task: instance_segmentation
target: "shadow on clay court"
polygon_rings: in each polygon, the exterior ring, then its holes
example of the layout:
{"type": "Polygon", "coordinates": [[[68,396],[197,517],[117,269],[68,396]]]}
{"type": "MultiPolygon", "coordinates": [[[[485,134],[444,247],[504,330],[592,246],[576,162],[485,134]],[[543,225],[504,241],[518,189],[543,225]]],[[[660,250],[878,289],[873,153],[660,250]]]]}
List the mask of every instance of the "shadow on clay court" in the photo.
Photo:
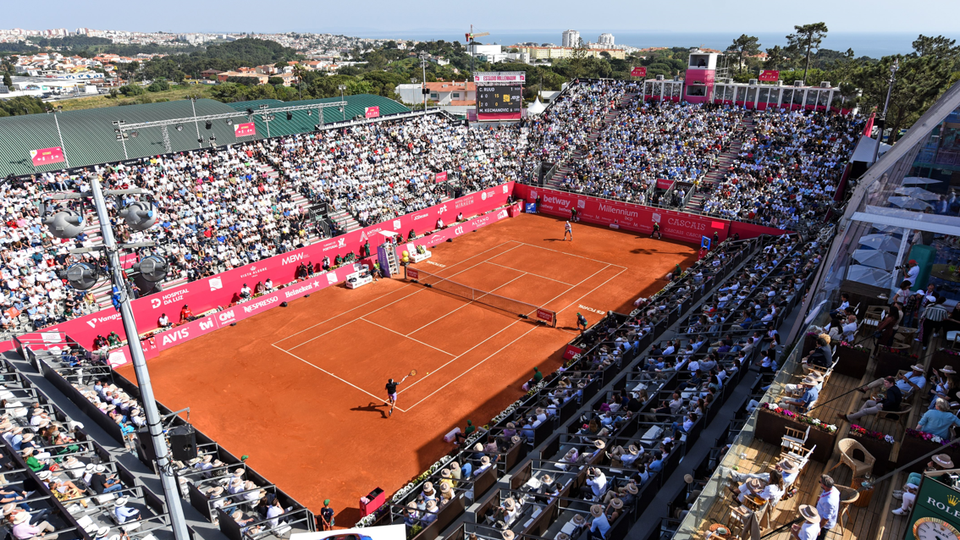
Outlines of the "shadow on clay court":
{"type": "Polygon", "coordinates": [[[369,402],[369,404],[365,406],[358,406],[350,409],[351,411],[380,412],[382,418],[386,419],[388,416],[386,409],[388,405],[382,403],[378,404],[374,402],[369,402]]]}
{"type": "MultiPolygon", "coordinates": [[[[504,396],[516,396],[517,391],[521,391],[521,386],[531,380],[532,370],[529,374],[525,373],[512,381],[505,381],[505,386],[498,394],[490,398],[487,402],[477,405],[476,409],[467,415],[457,419],[443,418],[443,422],[455,421],[451,427],[458,426],[462,429],[468,419],[473,419],[476,425],[476,418],[492,418],[503,411],[503,406],[495,404],[504,402],[504,396]]],[[[418,451],[418,460],[420,468],[424,470],[430,467],[438,458],[436,454],[438,446],[446,448],[446,455],[453,456],[460,451],[459,447],[451,443],[446,442],[441,439],[436,441],[432,441],[422,446],[418,451]]],[[[565,346],[548,355],[539,366],[542,371],[552,373],[564,363],[562,356],[565,350],[565,346]]],[[[487,443],[484,438],[480,442],[487,443]]]]}

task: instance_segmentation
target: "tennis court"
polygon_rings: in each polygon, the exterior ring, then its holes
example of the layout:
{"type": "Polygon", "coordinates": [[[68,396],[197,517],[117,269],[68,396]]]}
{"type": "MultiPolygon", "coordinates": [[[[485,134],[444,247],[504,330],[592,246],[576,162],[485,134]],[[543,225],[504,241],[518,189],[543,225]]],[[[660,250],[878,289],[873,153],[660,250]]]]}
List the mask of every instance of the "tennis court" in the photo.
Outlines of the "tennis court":
{"type": "MultiPolygon", "coordinates": [[[[378,486],[391,493],[451,449],[440,437],[469,418],[481,425],[524,394],[520,387],[536,366],[548,374],[560,366],[562,349],[575,335],[576,314],[580,312],[593,322],[608,310],[629,311],[636,296],[652,294],[666,283],[661,278],[677,264],[688,265],[697,257],[695,247],[659,241],[597,227],[574,225],[575,242],[563,242],[563,222],[543,216],[521,215],[436,247],[431,258],[415,267],[463,286],[556,312],[556,328],[521,318],[496,302],[470,300],[448,290],[397,279],[380,281],[355,290],[333,287],[166,351],[149,364],[158,399],[173,409],[191,407],[191,422],[236,455],[249,454],[252,466],[315,511],[324,498],[332,498],[339,523],[348,524],[358,518],[358,498],[378,486]],[[418,373],[400,386],[397,408],[392,417],[387,415],[385,384],[388,378],[400,379],[414,368],[418,373]]],[[[126,367],[120,373],[132,379],[132,370],[126,367]]]]}

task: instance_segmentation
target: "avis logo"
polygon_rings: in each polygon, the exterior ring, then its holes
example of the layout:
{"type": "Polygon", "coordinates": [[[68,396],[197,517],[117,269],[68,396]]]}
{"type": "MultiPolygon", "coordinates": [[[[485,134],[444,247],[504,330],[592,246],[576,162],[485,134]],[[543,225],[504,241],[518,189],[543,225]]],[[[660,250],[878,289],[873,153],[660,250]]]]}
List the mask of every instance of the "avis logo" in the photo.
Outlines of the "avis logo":
{"type": "Polygon", "coordinates": [[[212,329],[215,325],[214,321],[212,320],[208,320],[206,321],[202,321],[199,323],[199,327],[201,331],[204,331],[212,329]]]}
{"type": "Polygon", "coordinates": [[[652,221],[658,223],[660,223],[661,219],[661,215],[658,213],[653,213],[652,216],[652,221]]]}
{"type": "Polygon", "coordinates": [[[162,303],[160,299],[156,298],[151,298],[151,308],[154,309],[161,307],[162,303]]]}
{"type": "Polygon", "coordinates": [[[464,230],[463,231],[463,227],[456,227],[454,230],[454,234],[458,236],[463,234],[464,230]]]}
{"type": "Polygon", "coordinates": [[[578,208],[583,209],[585,209],[585,200],[581,199],[579,199],[578,198],[577,203],[578,208]]]}
{"type": "Polygon", "coordinates": [[[219,290],[223,288],[222,279],[219,277],[214,277],[209,280],[209,286],[211,291],[219,290]]]}
{"type": "Polygon", "coordinates": [[[171,332],[169,332],[163,335],[161,346],[169,345],[172,344],[189,339],[189,330],[186,328],[181,328],[171,332]]]}

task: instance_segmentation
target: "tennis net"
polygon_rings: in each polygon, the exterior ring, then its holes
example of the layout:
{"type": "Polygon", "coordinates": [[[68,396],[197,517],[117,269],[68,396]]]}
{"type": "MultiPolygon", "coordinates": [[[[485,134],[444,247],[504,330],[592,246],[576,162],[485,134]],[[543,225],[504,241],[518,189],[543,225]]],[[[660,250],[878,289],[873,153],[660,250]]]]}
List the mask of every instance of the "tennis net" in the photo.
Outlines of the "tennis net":
{"type": "Polygon", "coordinates": [[[405,271],[407,280],[447,293],[505,312],[515,314],[522,319],[533,319],[544,323],[552,327],[556,327],[557,315],[555,311],[517,300],[497,295],[493,293],[464,285],[446,278],[430,273],[420,269],[407,266],[405,271]]]}

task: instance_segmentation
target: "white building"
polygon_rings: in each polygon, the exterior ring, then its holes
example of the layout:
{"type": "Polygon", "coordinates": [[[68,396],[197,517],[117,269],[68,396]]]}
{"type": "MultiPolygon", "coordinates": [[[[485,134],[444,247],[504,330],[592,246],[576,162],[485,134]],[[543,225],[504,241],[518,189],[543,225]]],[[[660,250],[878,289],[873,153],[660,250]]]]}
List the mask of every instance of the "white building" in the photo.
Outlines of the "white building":
{"type": "Polygon", "coordinates": [[[576,47],[579,45],[580,37],[580,33],[575,30],[567,30],[562,33],[562,47],[576,47]]]}
{"type": "Polygon", "coordinates": [[[609,33],[601,33],[598,39],[598,43],[603,47],[613,47],[615,43],[614,44],[615,39],[613,35],[609,33]]]}

